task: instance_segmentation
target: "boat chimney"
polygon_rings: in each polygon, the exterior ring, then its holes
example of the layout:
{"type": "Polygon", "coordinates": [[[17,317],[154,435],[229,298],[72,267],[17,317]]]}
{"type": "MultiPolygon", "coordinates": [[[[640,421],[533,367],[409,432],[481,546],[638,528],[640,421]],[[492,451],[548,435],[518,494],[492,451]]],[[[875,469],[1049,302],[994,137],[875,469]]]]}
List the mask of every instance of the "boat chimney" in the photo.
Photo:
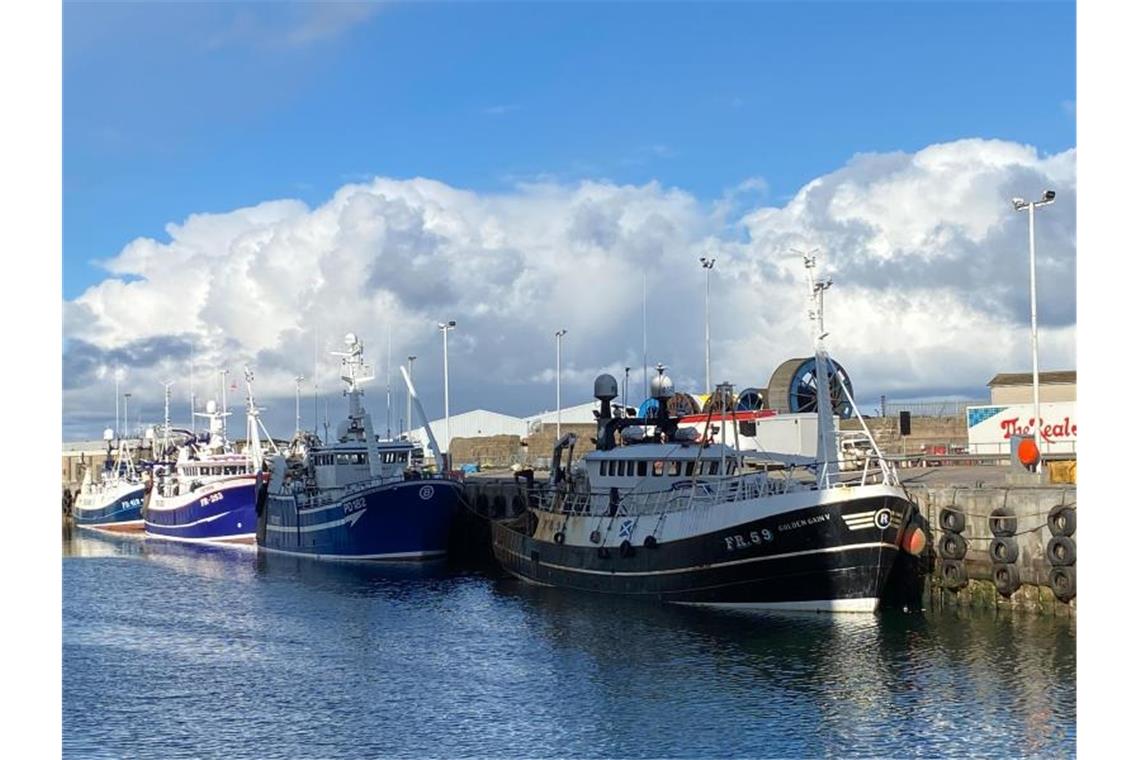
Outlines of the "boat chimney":
{"type": "Polygon", "coordinates": [[[650,387],[650,393],[652,398],[657,401],[657,415],[659,419],[664,421],[668,419],[668,411],[667,404],[674,394],[673,382],[665,373],[666,367],[659,363],[655,368],[659,374],[651,380],[650,387]]]}

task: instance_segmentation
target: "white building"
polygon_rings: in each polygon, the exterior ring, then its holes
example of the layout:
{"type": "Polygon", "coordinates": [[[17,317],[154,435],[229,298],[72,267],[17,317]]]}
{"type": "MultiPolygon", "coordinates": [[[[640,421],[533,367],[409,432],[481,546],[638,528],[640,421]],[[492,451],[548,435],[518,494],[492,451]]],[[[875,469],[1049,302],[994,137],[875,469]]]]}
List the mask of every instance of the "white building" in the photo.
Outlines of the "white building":
{"type": "MultiPolygon", "coordinates": [[[[595,422],[594,411],[600,411],[600,401],[595,400],[561,409],[561,422],[565,424],[586,423],[591,424],[595,422]]],[[[528,432],[536,432],[542,424],[554,425],[559,421],[559,417],[557,411],[547,411],[524,418],[528,432]]]]}
{"type": "MultiPolygon", "coordinates": [[[[450,438],[465,438],[488,437],[498,435],[516,435],[524,439],[539,429],[542,424],[555,425],[558,420],[558,411],[546,411],[523,418],[482,409],[452,415],[450,419],[450,438]]],[[[600,402],[596,400],[562,409],[561,422],[566,423],[595,423],[594,411],[600,409],[600,402]]],[[[433,435],[445,452],[450,449],[446,440],[446,424],[442,417],[429,423],[433,435]]],[[[430,446],[424,426],[410,430],[410,438],[428,450],[430,446]]]]}
{"type": "MultiPolygon", "coordinates": [[[[450,416],[450,438],[463,438],[486,437],[498,435],[516,435],[522,437],[527,435],[526,421],[521,418],[481,409],[479,409],[450,416]]],[[[429,422],[433,436],[445,453],[449,450],[449,440],[445,440],[448,427],[446,420],[442,418],[429,422]]],[[[425,430],[423,426],[410,430],[410,438],[424,447],[426,452],[431,447],[425,430]]]]}

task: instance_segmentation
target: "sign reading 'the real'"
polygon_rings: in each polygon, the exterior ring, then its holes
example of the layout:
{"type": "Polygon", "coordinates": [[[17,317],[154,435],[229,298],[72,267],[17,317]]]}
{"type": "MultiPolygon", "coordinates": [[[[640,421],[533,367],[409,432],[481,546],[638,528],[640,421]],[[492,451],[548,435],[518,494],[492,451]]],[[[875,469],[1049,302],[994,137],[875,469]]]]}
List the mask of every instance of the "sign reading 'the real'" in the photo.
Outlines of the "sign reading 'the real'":
{"type": "MultiPolygon", "coordinates": [[[[970,453],[1008,453],[1011,436],[1033,436],[1037,424],[1033,403],[1020,404],[977,406],[967,407],[968,442],[970,453]]],[[[1052,402],[1041,404],[1040,442],[1043,453],[1075,453],[1077,436],[1077,418],[1075,402],[1052,402]]]]}

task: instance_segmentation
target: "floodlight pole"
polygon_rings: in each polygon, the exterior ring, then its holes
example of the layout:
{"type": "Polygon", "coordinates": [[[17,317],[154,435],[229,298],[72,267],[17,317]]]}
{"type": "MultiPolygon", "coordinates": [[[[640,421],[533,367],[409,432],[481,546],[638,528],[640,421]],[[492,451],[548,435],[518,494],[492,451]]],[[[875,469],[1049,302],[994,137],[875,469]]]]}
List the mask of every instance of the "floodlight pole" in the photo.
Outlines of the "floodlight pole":
{"type": "Polygon", "coordinates": [[[1014,208],[1018,211],[1027,210],[1029,222],[1030,287],[1032,360],[1033,376],[1034,418],[1033,431],[1034,441],[1038,459],[1036,471],[1040,480],[1043,472],[1041,467],[1042,457],[1040,438],[1040,431],[1042,424],[1040,409],[1038,344],[1035,252],[1035,207],[1053,204],[1056,195],[1054,191],[1048,190],[1043,193],[1041,201],[1028,202],[1018,198],[1013,199],[1014,208]]]}
{"type": "Polygon", "coordinates": [[[711,396],[711,366],[709,306],[710,300],[710,275],[716,260],[715,258],[710,258],[700,257],[701,267],[705,270],[706,276],[705,321],[705,359],[706,381],[706,394],[711,396]]]}

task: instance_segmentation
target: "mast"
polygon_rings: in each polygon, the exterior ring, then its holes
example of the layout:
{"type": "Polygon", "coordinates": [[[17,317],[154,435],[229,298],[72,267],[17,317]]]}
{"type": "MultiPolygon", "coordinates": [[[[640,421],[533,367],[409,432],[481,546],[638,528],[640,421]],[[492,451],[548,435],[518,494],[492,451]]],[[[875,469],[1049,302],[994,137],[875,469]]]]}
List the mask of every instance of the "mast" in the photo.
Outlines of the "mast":
{"type": "Polygon", "coordinates": [[[824,328],[824,293],[833,285],[830,276],[826,281],[816,278],[812,271],[816,268],[816,248],[805,254],[797,251],[802,256],[809,289],[809,301],[813,307],[808,310],[809,328],[814,340],[818,430],[817,445],[817,460],[821,465],[818,477],[818,487],[830,487],[833,469],[838,470],[838,455],[831,395],[831,361],[827,353],[824,341],[828,334],[824,328]]]}
{"type": "Polygon", "coordinates": [[[256,405],[252,390],[253,374],[249,367],[244,367],[244,374],[247,391],[246,428],[246,453],[252,460],[255,472],[261,472],[265,459],[260,436],[260,431],[265,431],[269,448],[275,453],[280,453],[277,448],[272,438],[265,429],[259,418],[261,409],[256,405]]]}
{"type": "Polygon", "coordinates": [[[349,401],[349,416],[344,434],[340,436],[341,440],[355,439],[364,443],[366,447],[370,474],[373,478],[382,476],[376,437],[374,432],[370,415],[366,412],[361,403],[362,391],[359,384],[374,378],[372,367],[363,361],[363,344],[354,333],[346,333],[344,341],[347,348],[346,352],[331,352],[334,356],[341,356],[341,378],[348,386],[346,391],[349,401]]]}
{"type": "Polygon", "coordinates": [[[391,345],[392,341],[391,324],[388,325],[387,340],[386,375],[386,396],[387,418],[387,432],[386,439],[392,440],[392,417],[391,394],[391,345]]]}

